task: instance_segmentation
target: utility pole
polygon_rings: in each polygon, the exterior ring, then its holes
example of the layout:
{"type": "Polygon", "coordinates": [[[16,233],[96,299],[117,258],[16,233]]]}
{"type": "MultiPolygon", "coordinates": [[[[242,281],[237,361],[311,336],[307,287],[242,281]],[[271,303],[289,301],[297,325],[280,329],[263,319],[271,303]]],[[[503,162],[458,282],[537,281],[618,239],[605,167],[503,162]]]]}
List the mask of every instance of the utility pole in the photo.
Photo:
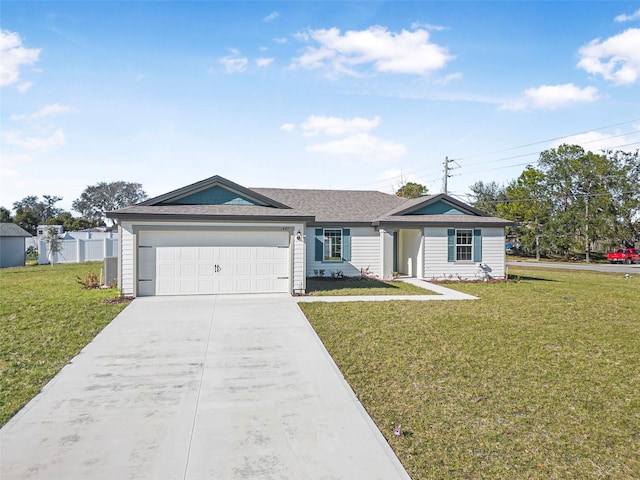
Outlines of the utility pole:
{"type": "Polygon", "coordinates": [[[449,161],[448,157],[445,157],[444,164],[444,171],[443,182],[442,193],[447,194],[448,192],[449,165],[449,161]]]}
{"type": "Polygon", "coordinates": [[[443,163],[444,165],[444,169],[443,184],[442,193],[448,194],[448,178],[452,176],[449,172],[453,169],[460,168],[462,167],[453,159],[450,159],[446,156],[443,163]],[[450,168],[450,163],[456,163],[457,167],[450,168]]]}

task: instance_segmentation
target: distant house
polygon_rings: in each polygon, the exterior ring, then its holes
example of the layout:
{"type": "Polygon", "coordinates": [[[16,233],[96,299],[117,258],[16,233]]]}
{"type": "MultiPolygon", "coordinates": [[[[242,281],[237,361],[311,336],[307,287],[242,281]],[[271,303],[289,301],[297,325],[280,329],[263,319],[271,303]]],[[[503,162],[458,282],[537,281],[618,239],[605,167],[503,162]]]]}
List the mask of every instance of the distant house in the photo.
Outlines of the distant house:
{"type": "Polygon", "coordinates": [[[119,285],[124,294],[141,296],[234,293],[300,292],[306,290],[306,277],[367,275],[385,279],[398,275],[427,279],[461,279],[506,278],[505,228],[511,222],[490,216],[445,194],[430,195],[411,200],[375,191],[315,190],[265,188],[246,188],[217,175],[197,183],[107,214],[108,218],[119,219],[119,285]]]}
{"type": "Polygon", "coordinates": [[[0,223],[0,268],[23,266],[25,265],[25,239],[31,237],[31,234],[19,226],[13,223],[0,223]]]}
{"type": "Polygon", "coordinates": [[[39,237],[43,236],[47,234],[48,230],[52,229],[56,230],[59,235],[64,233],[64,227],[61,225],[38,225],[36,230],[37,232],[37,236],[39,237]]]}

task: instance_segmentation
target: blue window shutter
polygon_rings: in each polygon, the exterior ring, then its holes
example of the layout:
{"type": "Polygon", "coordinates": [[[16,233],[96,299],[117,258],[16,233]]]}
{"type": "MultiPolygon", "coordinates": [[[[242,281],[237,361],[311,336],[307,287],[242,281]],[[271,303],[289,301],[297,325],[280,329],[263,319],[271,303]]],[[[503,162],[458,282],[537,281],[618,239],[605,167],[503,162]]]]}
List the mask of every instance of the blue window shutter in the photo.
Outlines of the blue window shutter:
{"type": "Polygon", "coordinates": [[[342,229],[342,253],[343,261],[351,261],[351,244],[350,229],[342,229]]]}
{"type": "Polygon", "coordinates": [[[482,233],[481,229],[474,229],[473,234],[473,262],[482,262],[482,233]]]}
{"type": "Polygon", "coordinates": [[[448,244],[447,242],[448,250],[448,262],[454,262],[455,260],[455,229],[449,229],[447,230],[448,240],[448,244]]]}
{"type": "Polygon", "coordinates": [[[323,229],[318,227],[315,231],[315,261],[323,261],[323,249],[324,241],[323,243],[324,238],[323,229]]]}

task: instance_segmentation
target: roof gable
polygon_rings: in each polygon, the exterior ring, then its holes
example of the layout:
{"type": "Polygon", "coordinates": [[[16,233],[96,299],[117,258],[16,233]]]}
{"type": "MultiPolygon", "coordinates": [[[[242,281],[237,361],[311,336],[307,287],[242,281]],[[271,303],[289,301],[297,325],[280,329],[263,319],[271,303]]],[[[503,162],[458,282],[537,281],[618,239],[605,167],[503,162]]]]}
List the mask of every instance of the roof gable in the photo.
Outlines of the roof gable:
{"type": "Polygon", "coordinates": [[[410,212],[411,215],[435,215],[447,214],[466,215],[470,214],[450,204],[445,201],[441,200],[434,203],[428,204],[416,210],[410,212]]]}
{"type": "Polygon", "coordinates": [[[257,206],[288,209],[288,206],[219,176],[215,176],[137,204],[143,206],[195,205],[232,205],[257,206]]]}
{"type": "Polygon", "coordinates": [[[427,197],[423,197],[407,201],[399,207],[387,213],[388,216],[423,215],[457,215],[486,216],[486,214],[476,209],[445,194],[438,194],[427,197]]]}
{"type": "Polygon", "coordinates": [[[255,200],[219,185],[215,186],[176,198],[161,202],[160,205],[262,205],[255,200]]]}
{"type": "Polygon", "coordinates": [[[18,225],[13,223],[0,223],[0,237],[31,237],[32,235],[28,232],[18,225]]]}

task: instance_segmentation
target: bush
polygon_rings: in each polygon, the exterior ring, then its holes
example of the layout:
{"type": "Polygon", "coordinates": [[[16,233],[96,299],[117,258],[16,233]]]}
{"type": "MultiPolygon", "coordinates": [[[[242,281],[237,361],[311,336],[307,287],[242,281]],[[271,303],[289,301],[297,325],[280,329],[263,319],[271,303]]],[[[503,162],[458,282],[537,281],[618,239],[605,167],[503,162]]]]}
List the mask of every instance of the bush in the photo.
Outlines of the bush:
{"type": "Polygon", "coordinates": [[[94,272],[90,271],[84,276],[84,280],[79,277],[76,277],[79,284],[83,285],[83,288],[88,289],[95,289],[100,288],[100,283],[98,274],[94,272]]]}

